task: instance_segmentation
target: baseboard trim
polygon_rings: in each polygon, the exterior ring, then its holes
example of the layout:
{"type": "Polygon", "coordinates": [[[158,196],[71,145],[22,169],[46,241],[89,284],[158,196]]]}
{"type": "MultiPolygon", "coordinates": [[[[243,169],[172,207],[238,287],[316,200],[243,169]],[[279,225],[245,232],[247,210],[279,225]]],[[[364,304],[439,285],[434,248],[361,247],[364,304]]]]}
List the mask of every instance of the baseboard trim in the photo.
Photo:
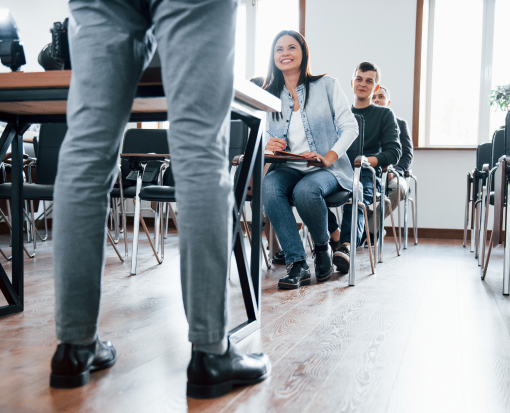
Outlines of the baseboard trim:
{"type": "MultiPolygon", "coordinates": [[[[463,240],[464,236],[464,229],[455,229],[433,228],[418,228],[418,238],[427,238],[446,239],[463,240]]],[[[392,227],[385,227],[386,233],[388,237],[393,235],[392,227]]],[[[408,237],[410,238],[414,237],[413,229],[409,227],[408,232],[408,237]]],[[[470,242],[471,236],[471,232],[472,231],[468,230],[467,238],[470,242]]],[[[492,231],[488,229],[488,238],[489,240],[492,231]]],[[[403,237],[404,232],[403,228],[401,228],[401,233],[403,237]]]]}

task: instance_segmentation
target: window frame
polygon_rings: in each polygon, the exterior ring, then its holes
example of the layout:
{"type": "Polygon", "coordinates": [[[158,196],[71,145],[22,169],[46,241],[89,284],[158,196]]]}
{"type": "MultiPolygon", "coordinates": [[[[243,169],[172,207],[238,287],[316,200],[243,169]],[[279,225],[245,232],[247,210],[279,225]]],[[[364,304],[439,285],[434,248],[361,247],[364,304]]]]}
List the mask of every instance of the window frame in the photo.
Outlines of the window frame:
{"type": "MultiPolygon", "coordinates": [[[[255,76],[255,57],[256,37],[257,15],[257,10],[258,0],[238,0],[238,3],[246,5],[246,46],[245,44],[246,52],[245,73],[246,79],[250,79],[255,76]]],[[[306,0],[299,0],[299,31],[304,37],[305,35],[306,0]]]]}
{"type": "Polygon", "coordinates": [[[468,149],[475,148],[481,143],[485,142],[490,134],[490,107],[487,102],[492,86],[492,68],[494,37],[495,14],[496,0],[483,0],[481,73],[479,86],[480,92],[478,107],[478,132],[476,145],[456,145],[434,146],[430,145],[430,115],[432,83],[432,63],[434,40],[434,28],[435,6],[437,0],[417,0],[415,55],[415,68],[413,110],[413,143],[416,148],[468,149]]]}

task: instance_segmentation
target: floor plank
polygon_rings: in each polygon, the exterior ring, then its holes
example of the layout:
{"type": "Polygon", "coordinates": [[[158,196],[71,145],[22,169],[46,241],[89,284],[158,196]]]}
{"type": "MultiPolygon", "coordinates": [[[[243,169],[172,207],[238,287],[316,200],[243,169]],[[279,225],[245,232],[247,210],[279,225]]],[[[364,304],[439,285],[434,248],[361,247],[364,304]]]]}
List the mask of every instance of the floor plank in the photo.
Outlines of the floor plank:
{"type": "MultiPolygon", "coordinates": [[[[285,273],[284,266],[262,271],[262,328],[239,344],[245,351],[266,351],[272,359],[272,378],[255,386],[239,388],[227,396],[209,401],[187,399],[185,395],[186,369],[190,354],[186,323],[180,290],[178,234],[169,234],[164,264],[157,265],[147,241],[141,240],[138,276],[129,276],[129,263],[120,263],[109,246],[103,285],[100,322],[102,338],[113,341],[119,353],[119,361],[113,368],[93,374],[89,385],[75,390],[55,390],[48,387],[49,363],[55,347],[51,241],[39,244],[36,259],[26,261],[26,312],[0,319],[0,412],[7,412],[253,412],[510,412],[510,299],[502,295],[502,249],[494,249],[486,281],[481,281],[476,259],[459,241],[439,240],[421,240],[397,257],[389,241],[386,245],[385,262],[377,266],[376,274],[371,276],[367,249],[359,249],[357,285],[349,288],[347,275],[335,273],[331,281],[292,291],[279,291],[275,284],[285,273]]],[[[246,319],[235,265],[229,281],[230,291],[231,327],[246,319]]],[[[11,264],[1,261],[9,273],[11,264]]],[[[0,237],[0,244],[6,244],[6,239],[0,237]]],[[[313,259],[307,261],[313,270],[313,259]]]]}

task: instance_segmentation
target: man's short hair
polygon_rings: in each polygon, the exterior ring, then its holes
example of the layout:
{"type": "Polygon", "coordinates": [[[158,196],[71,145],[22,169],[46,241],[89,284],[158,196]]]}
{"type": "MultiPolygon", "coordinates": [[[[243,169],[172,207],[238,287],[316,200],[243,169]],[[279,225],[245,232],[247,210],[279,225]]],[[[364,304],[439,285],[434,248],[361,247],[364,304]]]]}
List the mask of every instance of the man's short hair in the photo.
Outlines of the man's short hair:
{"type": "Polygon", "coordinates": [[[380,86],[380,90],[383,90],[385,94],[387,100],[389,101],[391,100],[390,96],[390,92],[389,91],[386,87],[380,86]]]}
{"type": "Polygon", "coordinates": [[[373,71],[377,72],[376,73],[375,79],[375,83],[378,84],[380,83],[380,78],[381,76],[379,68],[374,64],[369,62],[361,62],[355,69],[353,75],[353,80],[356,76],[356,74],[358,70],[362,72],[373,71]]]}

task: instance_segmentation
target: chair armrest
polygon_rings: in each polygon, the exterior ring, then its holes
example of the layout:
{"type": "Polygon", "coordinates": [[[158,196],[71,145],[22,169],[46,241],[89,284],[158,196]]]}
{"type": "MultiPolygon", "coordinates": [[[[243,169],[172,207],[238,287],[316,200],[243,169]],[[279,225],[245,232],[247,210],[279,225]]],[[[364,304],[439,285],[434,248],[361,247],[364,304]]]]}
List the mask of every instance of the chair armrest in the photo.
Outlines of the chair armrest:
{"type": "Polygon", "coordinates": [[[244,158],[244,154],[240,154],[242,155],[238,155],[233,158],[232,163],[233,166],[238,166],[243,162],[244,158]]]}
{"type": "Polygon", "coordinates": [[[364,167],[368,165],[369,166],[370,166],[368,160],[365,156],[360,155],[355,158],[354,165],[355,168],[364,167]]]}

